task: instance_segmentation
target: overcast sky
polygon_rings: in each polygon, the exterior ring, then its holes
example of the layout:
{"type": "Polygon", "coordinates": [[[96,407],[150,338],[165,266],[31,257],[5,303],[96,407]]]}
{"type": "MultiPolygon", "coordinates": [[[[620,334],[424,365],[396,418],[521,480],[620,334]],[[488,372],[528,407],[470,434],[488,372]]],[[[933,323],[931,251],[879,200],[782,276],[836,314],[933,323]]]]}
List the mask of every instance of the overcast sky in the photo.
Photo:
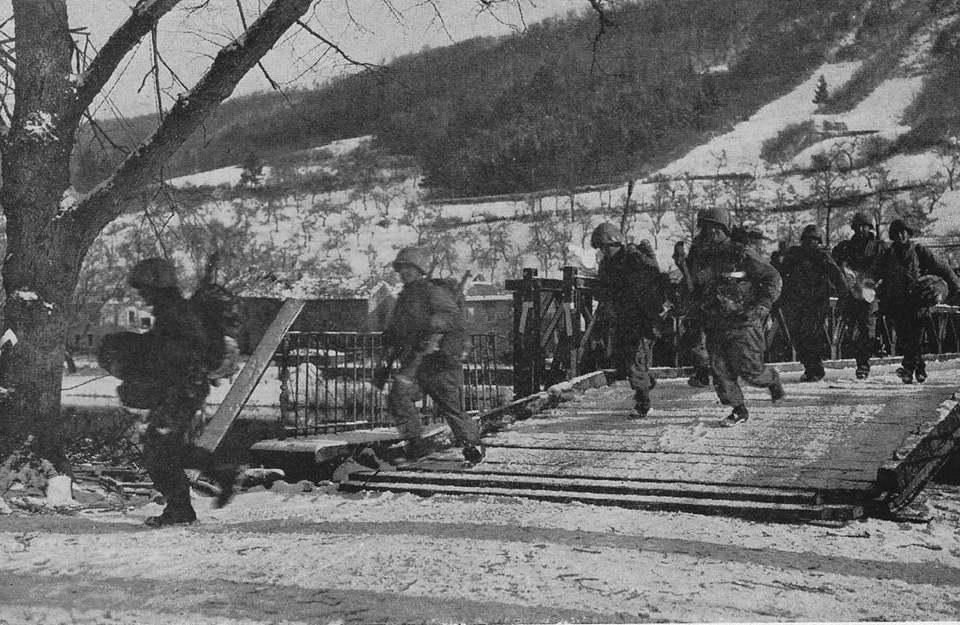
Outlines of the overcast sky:
{"type": "MultiPolygon", "coordinates": [[[[587,0],[525,0],[521,14],[514,5],[499,8],[496,13],[478,13],[478,4],[470,0],[435,0],[443,15],[438,17],[432,4],[417,0],[318,0],[307,20],[311,28],[339,44],[350,57],[358,61],[376,63],[429,46],[439,46],[481,35],[501,35],[551,16],[564,15],[571,10],[583,11],[589,6],[587,0]]],[[[215,50],[242,30],[236,0],[211,0],[202,11],[188,12],[189,8],[201,4],[201,0],[189,0],[162,20],[158,34],[158,45],[163,60],[187,86],[191,86],[207,67],[215,50]]],[[[272,78],[285,86],[318,84],[352,70],[340,57],[331,53],[315,38],[295,26],[264,59],[264,65],[272,78]]],[[[107,91],[109,100],[99,105],[95,113],[98,118],[111,117],[120,112],[129,116],[157,111],[154,82],[145,78],[151,66],[152,48],[148,37],[133,54],[125,60],[107,91]]],[[[69,0],[71,27],[86,27],[91,47],[98,49],[113,31],[129,14],[135,0],[69,0]]],[[[254,68],[241,82],[234,95],[270,89],[262,71],[254,68]]],[[[168,109],[177,93],[187,90],[165,68],[161,73],[164,108],[168,109]]],[[[242,0],[248,22],[253,20],[267,0],[242,0]]],[[[10,15],[10,0],[0,0],[0,19],[10,15]]]]}

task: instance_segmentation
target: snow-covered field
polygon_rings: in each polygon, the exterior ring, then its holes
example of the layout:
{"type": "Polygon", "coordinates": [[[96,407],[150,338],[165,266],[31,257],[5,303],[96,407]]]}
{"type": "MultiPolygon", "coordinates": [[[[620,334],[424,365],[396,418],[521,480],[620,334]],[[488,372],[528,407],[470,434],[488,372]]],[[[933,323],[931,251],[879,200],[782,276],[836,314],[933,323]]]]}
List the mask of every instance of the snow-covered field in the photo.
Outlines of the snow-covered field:
{"type": "MultiPolygon", "coordinates": [[[[932,42],[929,31],[918,36],[913,50],[902,59],[899,73],[885,81],[851,111],[834,115],[821,115],[811,99],[821,75],[833,90],[848,82],[860,66],[860,62],[825,63],[792,91],[768,103],[728,132],[718,135],[655,173],[675,178],[734,173],[757,175],[756,196],[770,203],[777,192],[792,187],[800,196],[809,192],[810,181],[798,175],[779,176],[778,168],[808,167],[813,155],[839,148],[855,153],[864,137],[850,136],[827,138],[797,155],[792,161],[775,166],[760,160],[760,146],[789,126],[811,120],[817,128],[846,126],[849,131],[875,131],[877,136],[890,140],[903,133],[902,115],[923,85],[923,68],[932,42]]],[[[314,258],[330,260],[341,255],[352,268],[354,276],[345,280],[345,286],[355,286],[373,271],[387,265],[398,248],[416,243],[420,236],[415,228],[402,224],[406,202],[419,198],[416,180],[408,180],[390,191],[394,196],[386,205],[340,192],[329,195],[328,201],[350,207],[341,213],[328,215],[322,227],[307,213],[302,201],[292,200],[259,216],[256,236],[281,246],[303,260],[314,258]],[[356,230],[331,249],[324,249],[327,232],[356,230]]],[[[604,211],[623,204],[627,185],[618,188],[577,194],[572,201],[587,213],[588,218],[570,222],[570,196],[432,205],[435,216],[466,221],[509,219],[532,213],[556,216],[554,223],[570,232],[567,263],[591,269],[596,265],[595,252],[588,247],[590,231],[605,218],[604,211]]],[[[672,243],[688,236],[671,214],[667,214],[657,229],[649,215],[640,215],[630,233],[634,238],[652,241],[663,269],[672,269],[672,243]]],[[[904,185],[928,180],[945,172],[945,161],[933,152],[893,157],[884,164],[895,182],[904,185]]],[[[929,215],[931,222],[923,231],[923,236],[941,236],[960,232],[960,190],[947,190],[929,215]]],[[[498,281],[515,276],[518,268],[541,265],[534,255],[520,252],[531,237],[531,225],[514,222],[509,226],[517,260],[513,267],[503,262],[493,277],[498,281]]],[[[240,179],[240,167],[229,167],[170,181],[177,187],[236,186],[240,179]]],[[[214,201],[203,210],[203,220],[236,223],[240,218],[234,203],[214,201]]],[[[459,273],[472,267],[468,232],[479,233],[478,226],[458,228],[459,273]]],[[[340,157],[369,140],[366,136],[315,148],[340,157]]],[[[634,190],[633,200],[648,203],[655,194],[654,185],[640,180],[634,190]]],[[[316,285],[308,278],[284,294],[311,297],[316,285]]],[[[778,232],[778,219],[772,215],[764,225],[772,252],[778,232]]],[[[850,175],[846,185],[863,190],[867,182],[860,176],[850,175]]],[[[793,224],[810,223],[815,215],[792,215],[793,224]]],[[[248,202],[244,210],[257,212],[258,207],[248,202]]]]}

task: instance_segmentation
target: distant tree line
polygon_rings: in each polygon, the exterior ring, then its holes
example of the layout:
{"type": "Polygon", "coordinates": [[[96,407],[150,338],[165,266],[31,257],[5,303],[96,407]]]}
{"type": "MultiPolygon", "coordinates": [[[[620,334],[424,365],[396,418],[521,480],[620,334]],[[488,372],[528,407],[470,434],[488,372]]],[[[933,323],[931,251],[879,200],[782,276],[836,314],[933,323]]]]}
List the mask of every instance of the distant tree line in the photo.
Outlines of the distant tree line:
{"type": "MultiPolygon", "coordinates": [[[[825,53],[849,26],[856,0],[794,0],[786,3],[763,0],[649,0],[619,5],[606,15],[610,25],[598,39],[596,17],[587,11],[531,25],[526,33],[497,38],[476,38],[447,47],[400,57],[381,71],[368,71],[286,95],[264,94],[226,103],[203,131],[192,138],[170,162],[164,175],[173,176],[240,163],[252,152],[264,158],[370,133],[388,150],[415,157],[424,171],[422,184],[434,198],[460,197],[578,186],[617,180],[655,168],[762,105],[775,94],[786,92],[823,60],[825,53]]],[[[122,125],[104,123],[88,131],[77,152],[76,188],[90,188],[117,161],[134,137],[150,132],[151,118],[138,118],[122,125]]]]}

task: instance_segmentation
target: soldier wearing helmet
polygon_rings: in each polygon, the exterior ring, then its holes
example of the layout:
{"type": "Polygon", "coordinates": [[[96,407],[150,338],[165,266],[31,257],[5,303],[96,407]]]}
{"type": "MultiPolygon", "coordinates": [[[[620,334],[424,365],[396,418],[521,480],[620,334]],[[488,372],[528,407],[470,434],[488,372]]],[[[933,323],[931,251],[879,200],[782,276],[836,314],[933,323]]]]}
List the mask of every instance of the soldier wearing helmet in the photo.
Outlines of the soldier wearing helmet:
{"type": "Polygon", "coordinates": [[[876,325],[878,308],[873,282],[866,278],[866,273],[872,265],[883,245],[874,232],[872,221],[866,213],[858,212],[853,215],[850,224],[853,234],[851,238],[837,244],[832,251],[833,258],[844,271],[853,294],[841,311],[848,325],[853,331],[854,355],[857,365],[855,374],[858,380],[868,378],[870,371],[870,359],[877,350],[876,325]]]}
{"type": "Polygon", "coordinates": [[[779,304],[794,350],[805,371],[800,378],[800,382],[817,382],[826,375],[823,365],[824,355],[827,351],[825,325],[831,302],[831,296],[838,296],[842,305],[851,295],[842,271],[823,246],[823,237],[818,225],[810,224],[803,229],[799,245],[788,248],[783,258],[780,270],[783,286],[779,304]]]}
{"type": "Polygon", "coordinates": [[[656,381],[650,371],[653,355],[653,345],[658,335],[665,304],[665,276],[660,272],[652,248],[645,242],[640,246],[626,245],[618,228],[608,223],[602,223],[594,230],[590,242],[602,255],[598,270],[594,295],[603,306],[610,324],[614,364],[619,376],[627,379],[635,394],[634,418],[644,418],[651,408],[650,393],[656,381]]]}
{"type": "Polygon", "coordinates": [[[149,332],[140,335],[129,331],[105,336],[99,356],[102,365],[122,380],[118,393],[122,403],[131,407],[148,409],[147,428],[142,437],[145,467],[155,486],[164,496],[166,507],[160,515],[147,518],[146,525],[153,527],[191,523],[197,519],[190,498],[190,488],[184,467],[198,468],[214,478],[222,490],[216,506],[225,505],[233,493],[236,468],[217,466],[212,454],[193,445],[193,441],[202,428],[202,410],[210,388],[208,376],[208,337],[200,316],[179,288],[173,263],[163,258],[150,258],[136,264],[127,281],[153,309],[154,323],[149,332]]]}
{"type": "Polygon", "coordinates": [[[926,364],[923,357],[921,342],[923,323],[930,313],[930,305],[922,285],[935,285],[939,283],[922,280],[926,276],[938,276],[946,285],[948,297],[955,297],[960,291],[960,281],[952,269],[928,248],[911,240],[914,231],[904,222],[898,219],[890,223],[889,230],[890,245],[881,250],[867,273],[868,277],[878,282],[879,312],[891,323],[896,334],[897,351],[902,354],[901,366],[896,373],[903,383],[912,384],[914,380],[922,384],[927,378],[926,364]]]}
{"type": "Polygon", "coordinates": [[[739,382],[740,378],[752,385],[768,389],[772,401],[776,403],[783,399],[784,393],[777,370],[764,364],[763,357],[766,346],[764,326],[770,310],[780,293],[781,281],[778,272],[753,250],[730,240],[731,222],[727,210],[717,207],[709,209],[702,214],[697,242],[691,249],[687,262],[692,288],[693,314],[703,326],[717,394],[721,402],[732,407],[732,412],[721,422],[728,427],[746,421],[749,415],[739,382]]]}
{"type": "Polygon", "coordinates": [[[404,457],[398,460],[398,464],[417,461],[429,452],[428,443],[422,438],[422,418],[416,402],[425,394],[432,398],[438,410],[445,418],[457,440],[463,445],[463,456],[469,463],[479,463],[483,457],[479,429],[471,417],[461,410],[461,392],[463,384],[462,357],[465,347],[464,314],[451,289],[427,277],[430,271],[430,254],[421,247],[402,248],[391,265],[403,285],[381,341],[383,346],[399,364],[388,394],[388,408],[405,443],[404,457]]]}

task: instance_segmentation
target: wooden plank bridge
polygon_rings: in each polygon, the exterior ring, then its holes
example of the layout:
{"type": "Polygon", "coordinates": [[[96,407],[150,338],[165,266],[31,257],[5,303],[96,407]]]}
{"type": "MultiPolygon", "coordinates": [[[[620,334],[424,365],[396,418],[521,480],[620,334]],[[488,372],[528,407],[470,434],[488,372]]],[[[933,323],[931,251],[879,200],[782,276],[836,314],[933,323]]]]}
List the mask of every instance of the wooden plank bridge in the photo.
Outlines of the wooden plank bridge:
{"type": "Polygon", "coordinates": [[[784,374],[788,397],[781,405],[772,406],[764,390],[746,389],[751,419],[733,429],[719,426],[728,409],[718,403],[713,390],[688,388],[685,379],[661,380],[652,395],[653,409],[646,420],[629,420],[633,392],[622,382],[590,389],[531,418],[516,422],[486,437],[486,461],[473,467],[464,466],[457,449],[438,452],[406,470],[357,471],[341,486],[346,490],[385,490],[410,493],[512,496],[671,511],[684,511],[783,521],[846,521],[868,513],[882,515],[903,508],[960,442],[960,408],[954,408],[960,364],[953,361],[930,364],[930,379],[923,385],[903,385],[894,374],[895,365],[876,366],[870,380],[856,381],[849,371],[830,371],[825,380],[812,384],[798,383],[799,372],[784,374]]]}

